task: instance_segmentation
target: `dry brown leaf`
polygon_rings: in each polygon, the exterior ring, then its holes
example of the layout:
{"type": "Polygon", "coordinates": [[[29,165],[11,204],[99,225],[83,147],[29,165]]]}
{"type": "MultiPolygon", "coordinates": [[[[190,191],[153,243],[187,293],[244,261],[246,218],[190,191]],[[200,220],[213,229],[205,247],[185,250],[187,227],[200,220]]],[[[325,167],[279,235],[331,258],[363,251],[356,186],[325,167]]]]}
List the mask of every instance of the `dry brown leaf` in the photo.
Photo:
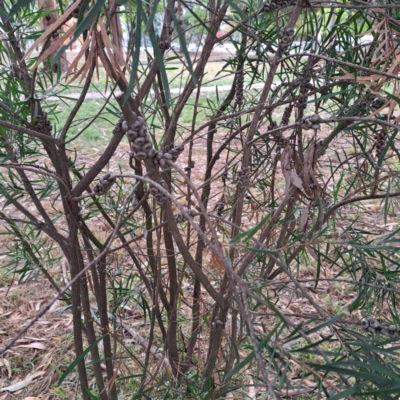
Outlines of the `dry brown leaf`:
{"type": "Polygon", "coordinates": [[[304,155],[303,179],[303,183],[304,189],[307,195],[311,196],[312,195],[312,191],[309,186],[312,182],[313,184],[314,173],[313,166],[314,162],[315,144],[316,143],[311,143],[304,155]]]}
{"type": "Polygon", "coordinates": [[[96,48],[95,42],[94,39],[89,53],[88,58],[81,68],[75,74],[72,79],[67,83],[70,84],[82,74],[83,74],[85,70],[87,70],[89,64],[90,67],[90,63],[92,59],[96,48]]]}
{"type": "Polygon", "coordinates": [[[48,339],[46,338],[39,338],[29,337],[27,336],[23,339],[25,340],[40,341],[45,341],[48,339]]]}
{"type": "Polygon", "coordinates": [[[356,35],[360,37],[372,33],[376,33],[381,27],[385,22],[385,20],[382,20],[374,25],[370,30],[365,31],[358,35],[356,35]]]}
{"type": "Polygon", "coordinates": [[[43,356],[40,362],[37,366],[36,369],[38,370],[45,366],[50,364],[52,360],[53,356],[53,352],[51,351],[49,351],[43,356]]]}
{"type": "Polygon", "coordinates": [[[284,176],[285,180],[285,194],[289,192],[290,186],[290,182],[291,182],[289,173],[291,169],[290,164],[290,149],[291,148],[287,147],[283,150],[281,158],[281,164],[282,172],[284,176]]]}
{"type": "Polygon", "coordinates": [[[114,81],[114,80],[112,72],[109,67],[107,60],[104,57],[103,52],[99,52],[99,56],[104,68],[106,72],[106,75],[110,78],[113,83],[114,81]]]}
{"type": "Polygon", "coordinates": [[[257,399],[256,398],[256,391],[254,385],[254,383],[251,377],[249,377],[249,382],[248,397],[253,400],[257,399]]]}
{"type": "Polygon", "coordinates": [[[49,372],[45,371],[37,371],[27,375],[25,379],[26,380],[30,380],[32,381],[37,378],[47,374],[49,372]]]}
{"type": "Polygon", "coordinates": [[[17,348],[33,348],[41,350],[46,350],[47,348],[43,343],[37,342],[33,342],[29,344],[20,345],[14,346],[17,348]]]}
{"type": "Polygon", "coordinates": [[[70,65],[66,74],[66,80],[69,75],[70,75],[72,71],[77,65],[80,60],[88,48],[91,41],[91,38],[88,38],[83,44],[81,49],[78,54],[70,65]]]}
{"type": "Polygon", "coordinates": [[[103,43],[106,49],[108,57],[113,67],[120,77],[127,83],[127,82],[123,73],[119,66],[119,65],[114,56],[111,49],[111,44],[108,37],[105,25],[104,25],[103,21],[100,21],[101,36],[102,40],[103,43]]]}
{"type": "Polygon", "coordinates": [[[5,367],[7,368],[8,375],[8,379],[10,379],[12,375],[11,365],[9,360],[2,358],[0,360],[0,367],[4,366],[5,367]]]}
{"type": "MultiPolygon", "coordinates": [[[[90,51],[88,58],[85,64],[84,63],[84,68],[81,75],[81,80],[80,78],[79,84],[81,84],[83,80],[86,76],[92,64],[93,60],[93,58],[97,58],[97,51],[90,51]]],[[[93,50],[97,50],[97,47],[93,45],[93,50]]]]}
{"type": "Polygon", "coordinates": [[[21,381],[19,381],[1,389],[0,388],[0,392],[8,391],[9,392],[15,392],[20,390],[31,384],[35,378],[36,378],[44,375],[48,373],[45,371],[38,371],[40,372],[35,372],[31,374],[27,375],[25,379],[21,381]]]}
{"type": "Polygon", "coordinates": [[[0,392],[4,392],[6,391],[11,392],[15,392],[24,388],[32,383],[32,380],[22,380],[24,381],[20,381],[6,387],[0,389],[0,392]]]}
{"type": "Polygon", "coordinates": [[[302,233],[305,234],[308,225],[309,217],[310,206],[309,205],[305,207],[304,206],[303,212],[302,212],[299,224],[299,228],[302,233]]]}
{"type": "Polygon", "coordinates": [[[209,271],[213,271],[215,270],[221,275],[223,275],[225,271],[224,265],[223,264],[220,260],[215,254],[216,253],[212,253],[211,257],[208,263],[207,268],[209,271]]]}
{"type": "Polygon", "coordinates": [[[73,3],[73,4],[58,20],[57,18],[57,22],[49,27],[33,44],[27,51],[23,59],[25,60],[36,47],[41,43],[50,35],[63,25],[64,23],[78,6],[80,5],[81,1],[82,0],[78,0],[73,3]]]}
{"type": "MultiPolygon", "coordinates": [[[[100,58],[96,57],[95,69],[98,82],[100,80],[99,67],[99,59],[100,58]]],[[[106,76],[106,85],[107,85],[107,74],[106,76]]],[[[107,91],[107,86],[106,86],[105,91],[106,93],[107,91]]]]}
{"type": "Polygon", "coordinates": [[[119,66],[115,59],[111,49],[111,44],[109,38],[107,34],[106,28],[102,20],[99,21],[99,22],[101,38],[107,53],[109,59],[111,63],[114,70],[120,74],[120,71],[119,66]]]}
{"type": "Polygon", "coordinates": [[[306,246],[306,249],[309,254],[314,260],[318,262],[319,261],[318,258],[317,254],[315,252],[310,246],[306,246]]]}
{"type": "Polygon", "coordinates": [[[295,171],[289,171],[290,182],[296,187],[301,190],[303,185],[302,180],[295,171]]]}
{"type": "Polygon", "coordinates": [[[74,23],[67,32],[66,32],[53,42],[49,48],[45,50],[43,54],[40,56],[36,62],[33,67],[33,70],[37,69],[38,66],[49,56],[56,50],[60,48],[63,43],[70,37],[71,37],[74,32],[76,25],[76,23],[74,23]]]}
{"type": "Polygon", "coordinates": [[[10,320],[19,320],[24,319],[25,321],[26,317],[23,313],[22,313],[19,311],[18,311],[14,313],[10,316],[10,320]]]}

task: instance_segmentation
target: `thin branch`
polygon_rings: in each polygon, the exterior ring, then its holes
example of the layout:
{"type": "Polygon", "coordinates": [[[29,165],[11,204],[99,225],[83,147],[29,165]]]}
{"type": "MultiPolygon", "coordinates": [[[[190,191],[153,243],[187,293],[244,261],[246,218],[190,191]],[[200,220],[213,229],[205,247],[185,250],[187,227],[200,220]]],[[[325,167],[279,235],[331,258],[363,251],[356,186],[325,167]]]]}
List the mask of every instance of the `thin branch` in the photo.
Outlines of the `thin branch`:
{"type": "Polygon", "coordinates": [[[26,134],[33,137],[37,138],[45,142],[51,142],[56,144],[60,143],[59,139],[53,137],[39,132],[28,128],[22,127],[6,121],[0,120],[0,126],[22,133],[26,134]]]}

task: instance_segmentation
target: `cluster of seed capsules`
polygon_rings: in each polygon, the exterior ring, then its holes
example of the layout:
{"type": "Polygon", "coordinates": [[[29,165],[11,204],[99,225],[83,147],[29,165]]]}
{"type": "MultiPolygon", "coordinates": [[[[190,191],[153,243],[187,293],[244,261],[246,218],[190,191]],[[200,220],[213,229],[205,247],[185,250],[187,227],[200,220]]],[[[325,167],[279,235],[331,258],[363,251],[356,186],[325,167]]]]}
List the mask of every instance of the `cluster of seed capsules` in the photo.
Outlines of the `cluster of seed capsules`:
{"type": "Polygon", "coordinates": [[[122,118],[120,118],[115,127],[113,131],[114,134],[121,131],[126,134],[130,145],[131,151],[132,156],[139,160],[149,159],[153,158],[156,152],[153,147],[153,145],[150,136],[147,131],[144,120],[142,117],[136,115],[134,112],[133,118],[134,122],[129,126],[126,120],[122,118]]]}
{"type": "Polygon", "coordinates": [[[94,187],[94,193],[97,195],[102,195],[109,191],[111,187],[115,182],[116,181],[116,177],[111,175],[109,172],[102,177],[100,179],[96,184],[94,187]]]}
{"type": "Polygon", "coordinates": [[[244,99],[243,95],[244,77],[243,70],[239,70],[236,76],[235,89],[235,103],[240,107],[243,103],[243,99],[244,99]]]}
{"type": "Polygon", "coordinates": [[[400,329],[393,325],[390,325],[386,323],[381,323],[375,319],[371,317],[369,317],[361,321],[362,326],[365,331],[376,334],[377,333],[386,336],[391,336],[400,337],[400,329]]]}
{"type": "Polygon", "coordinates": [[[293,104],[289,104],[285,109],[282,118],[281,125],[288,125],[293,108],[293,104]]]}
{"type": "MultiPolygon", "coordinates": [[[[278,151],[289,143],[289,139],[285,138],[280,130],[272,134],[273,139],[277,145],[277,149],[278,151]]],[[[272,122],[267,128],[269,131],[277,128],[277,124],[276,121],[272,121],[272,122]]]]}
{"type": "MultiPolygon", "coordinates": [[[[178,213],[173,215],[177,223],[181,223],[185,221],[186,221],[186,217],[182,214],[184,213],[178,213]]],[[[196,210],[191,209],[187,209],[186,212],[190,217],[192,217],[196,216],[197,212],[196,210]]]]}
{"type": "Polygon", "coordinates": [[[46,112],[42,112],[41,114],[37,116],[37,120],[35,125],[37,129],[38,129],[41,131],[47,130],[51,131],[52,130],[52,126],[47,116],[47,114],[46,112]]]}
{"type": "Polygon", "coordinates": [[[322,121],[319,115],[318,114],[314,114],[303,118],[302,123],[302,128],[306,130],[315,129],[320,129],[320,122],[322,121]]]}
{"type": "Polygon", "coordinates": [[[159,165],[162,167],[166,166],[167,162],[168,161],[166,160],[175,162],[183,151],[184,150],[184,146],[182,144],[177,146],[172,145],[168,151],[164,150],[165,151],[161,150],[155,152],[153,159],[154,164],[159,165]]]}
{"type": "Polygon", "coordinates": [[[211,323],[212,328],[217,329],[219,327],[221,327],[223,330],[225,327],[225,323],[222,321],[218,319],[216,320],[215,321],[211,323]]]}
{"type": "Polygon", "coordinates": [[[378,158],[381,156],[386,144],[387,139],[387,135],[385,131],[383,130],[377,131],[374,135],[375,142],[376,156],[378,158]]]}
{"type": "Polygon", "coordinates": [[[283,9],[287,7],[292,6],[296,4],[296,0],[273,0],[271,1],[267,1],[263,4],[262,11],[264,12],[268,12],[283,9]]]}
{"type": "Polygon", "coordinates": [[[166,50],[170,48],[171,44],[172,43],[168,40],[164,40],[166,41],[160,41],[159,44],[159,48],[162,50],[166,50]]]}
{"type": "Polygon", "coordinates": [[[124,120],[122,123],[122,129],[125,133],[128,139],[133,157],[139,160],[152,159],[156,152],[153,146],[151,138],[148,132],[143,118],[135,115],[134,121],[129,127],[127,121],[124,120]]]}
{"type": "Polygon", "coordinates": [[[237,171],[237,180],[239,187],[243,188],[247,188],[249,184],[249,167],[243,167],[237,171]]]}
{"type": "Polygon", "coordinates": [[[217,204],[216,202],[214,210],[217,214],[219,216],[221,216],[225,208],[225,200],[223,196],[217,204]]]}
{"type": "MultiPolygon", "coordinates": [[[[156,200],[157,204],[160,205],[164,205],[167,200],[167,198],[160,190],[155,187],[151,187],[150,192],[156,200]]],[[[164,180],[162,180],[161,179],[160,184],[164,189],[168,190],[168,186],[164,180]]]]}
{"type": "Polygon", "coordinates": [[[307,106],[306,101],[307,103],[307,98],[308,86],[310,85],[311,77],[309,76],[305,76],[301,81],[300,88],[300,92],[297,98],[296,105],[299,108],[305,109],[307,106]]]}
{"type": "MultiPolygon", "coordinates": [[[[171,43],[170,39],[166,39],[168,40],[160,40],[159,44],[159,48],[162,50],[166,50],[170,48],[171,47],[171,43]]],[[[171,35],[174,29],[171,25],[168,29],[168,34],[171,35]]]]}
{"type": "Polygon", "coordinates": [[[82,227],[83,215],[82,208],[79,204],[78,209],[77,218],[79,228],[81,225],[82,227]]]}
{"type": "Polygon", "coordinates": [[[289,28],[285,26],[280,31],[278,35],[279,41],[279,45],[280,49],[284,52],[284,51],[288,50],[289,47],[293,39],[295,31],[294,28],[289,28]]]}
{"type": "Polygon", "coordinates": [[[154,164],[163,167],[167,165],[167,160],[175,162],[184,149],[184,145],[179,145],[177,146],[171,145],[169,151],[155,150],[150,136],[145,125],[144,119],[134,113],[134,119],[136,121],[129,126],[126,120],[120,118],[113,131],[115,133],[121,131],[125,133],[130,144],[131,151],[131,155],[135,158],[139,160],[152,159],[154,164]]]}
{"type": "Polygon", "coordinates": [[[317,158],[324,155],[326,152],[326,148],[324,140],[320,139],[322,140],[317,141],[316,146],[316,154],[317,158]]]}

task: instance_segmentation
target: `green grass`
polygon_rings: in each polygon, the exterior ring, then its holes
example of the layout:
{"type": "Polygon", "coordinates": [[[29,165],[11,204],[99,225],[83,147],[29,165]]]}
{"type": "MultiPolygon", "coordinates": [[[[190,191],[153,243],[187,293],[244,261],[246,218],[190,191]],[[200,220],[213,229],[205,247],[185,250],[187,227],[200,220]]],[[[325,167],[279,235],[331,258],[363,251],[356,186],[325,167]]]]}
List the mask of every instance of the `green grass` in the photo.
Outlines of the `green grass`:
{"type": "MultiPolygon", "coordinates": [[[[116,106],[116,100],[111,100],[108,105],[104,107],[100,115],[93,120],[102,108],[104,104],[104,99],[87,99],[83,103],[67,133],[67,140],[74,138],[78,133],[83,132],[79,135],[78,142],[84,146],[93,146],[93,143],[105,142],[109,142],[112,136],[112,131],[119,117],[119,112],[116,106]]],[[[59,135],[67,120],[77,100],[68,100],[66,95],[65,99],[48,101],[46,111],[47,111],[55,133],[59,135]]],[[[226,93],[220,93],[218,100],[216,93],[203,93],[200,98],[197,106],[195,122],[197,126],[203,123],[211,117],[225,97],[226,93]]],[[[190,128],[193,122],[194,114],[195,93],[188,101],[182,111],[179,122],[180,124],[190,128]]],[[[157,117],[154,121],[157,138],[161,138],[163,130],[157,117]]],[[[160,113],[158,105],[154,108],[154,103],[152,106],[154,112],[160,113]]],[[[169,111],[172,112],[174,106],[173,104],[169,111]]],[[[150,117],[147,122],[150,127],[150,117]]],[[[144,104],[145,109],[146,107],[150,104],[144,104]]]]}
{"type": "MultiPolygon", "coordinates": [[[[99,112],[103,105],[103,101],[101,99],[85,100],[77,114],[77,115],[68,131],[67,140],[72,138],[88,125],[89,125],[80,136],[80,139],[86,141],[109,141],[112,136],[112,131],[118,119],[117,114],[110,112],[112,109],[112,105],[116,102],[111,102],[94,121],[92,121],[93,117],[99,112]]],[[[66,101],[66,102],[55,104],[50,102],[50,108],[54,111],[49,113],[49,117],[54,127],[54,131],[59,133],[63,127],[75,103],[71,101],[66,101]]]]}
{"type": "MultiPolygon", "coordinates": [[[[98,142],[100,141],[107,142],[111,139],[114,126],[118,119],[118,113],[112,108],[116,103],[113,99],[108,106],[104,108],[100,115],[92,122],[93,117],[99,112],[103,105],[103,99],[87,99],[82,105],[73,123],[68,131],[67,139],[71,139],[75,136],[88,125],[89,125],[82,133],[78,139],[84,142],[98,142]]],[[[55,134],[60,133],[67,120],[75,104],[72,100],[58,103],[53,102],[49,103],[47,111],[49,115],[49,118],[53,125],[55,134]]],[[[203,96],[199,101],[196,120],[196,125],[204,122],[212,111],[212,104],[216,104],[216,96],[210,94],[203,96]]],[[[191,125],[193,120],[194,104],[194,98],[191,98],[183,110],[181,115],[180,122],[185,125],[191,125]]]]}

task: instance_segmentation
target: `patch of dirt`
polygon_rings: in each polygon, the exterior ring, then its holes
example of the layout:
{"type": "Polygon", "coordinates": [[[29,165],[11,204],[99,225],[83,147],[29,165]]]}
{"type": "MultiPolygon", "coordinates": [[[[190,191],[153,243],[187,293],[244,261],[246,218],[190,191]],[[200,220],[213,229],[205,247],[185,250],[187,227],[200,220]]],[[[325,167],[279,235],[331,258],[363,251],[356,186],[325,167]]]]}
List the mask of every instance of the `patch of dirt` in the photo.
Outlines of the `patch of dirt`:
{"type": "MultiPolygon", "coordinates": [[[[71,333],[72,325],[72,315],[68,312],[60,314],[60,308],[64,306],[63,302],[57,301],[48,313],[43,316],[29,331],[18,340],[15,346],[0,359],[0,376],[1,400],[24,399],[30,396],[40,396],[41,400],[66,398],[74,399],[75,387],[77,383],[73,376],[68,377],[72,385],[64,385],[62,389],[66,397],[61,397],[53,389],[62,374],[68,366],[68,362],[75,358],[71,333]]],[[[54,296],[54,290],[45,278],[40,275],[36,281],[30,281],[26,283],[19,283],[12,280],[6,281],[3,276],[0,289],[0,347],[4,346],[24,328],[29,322],[54,296]]]]}

